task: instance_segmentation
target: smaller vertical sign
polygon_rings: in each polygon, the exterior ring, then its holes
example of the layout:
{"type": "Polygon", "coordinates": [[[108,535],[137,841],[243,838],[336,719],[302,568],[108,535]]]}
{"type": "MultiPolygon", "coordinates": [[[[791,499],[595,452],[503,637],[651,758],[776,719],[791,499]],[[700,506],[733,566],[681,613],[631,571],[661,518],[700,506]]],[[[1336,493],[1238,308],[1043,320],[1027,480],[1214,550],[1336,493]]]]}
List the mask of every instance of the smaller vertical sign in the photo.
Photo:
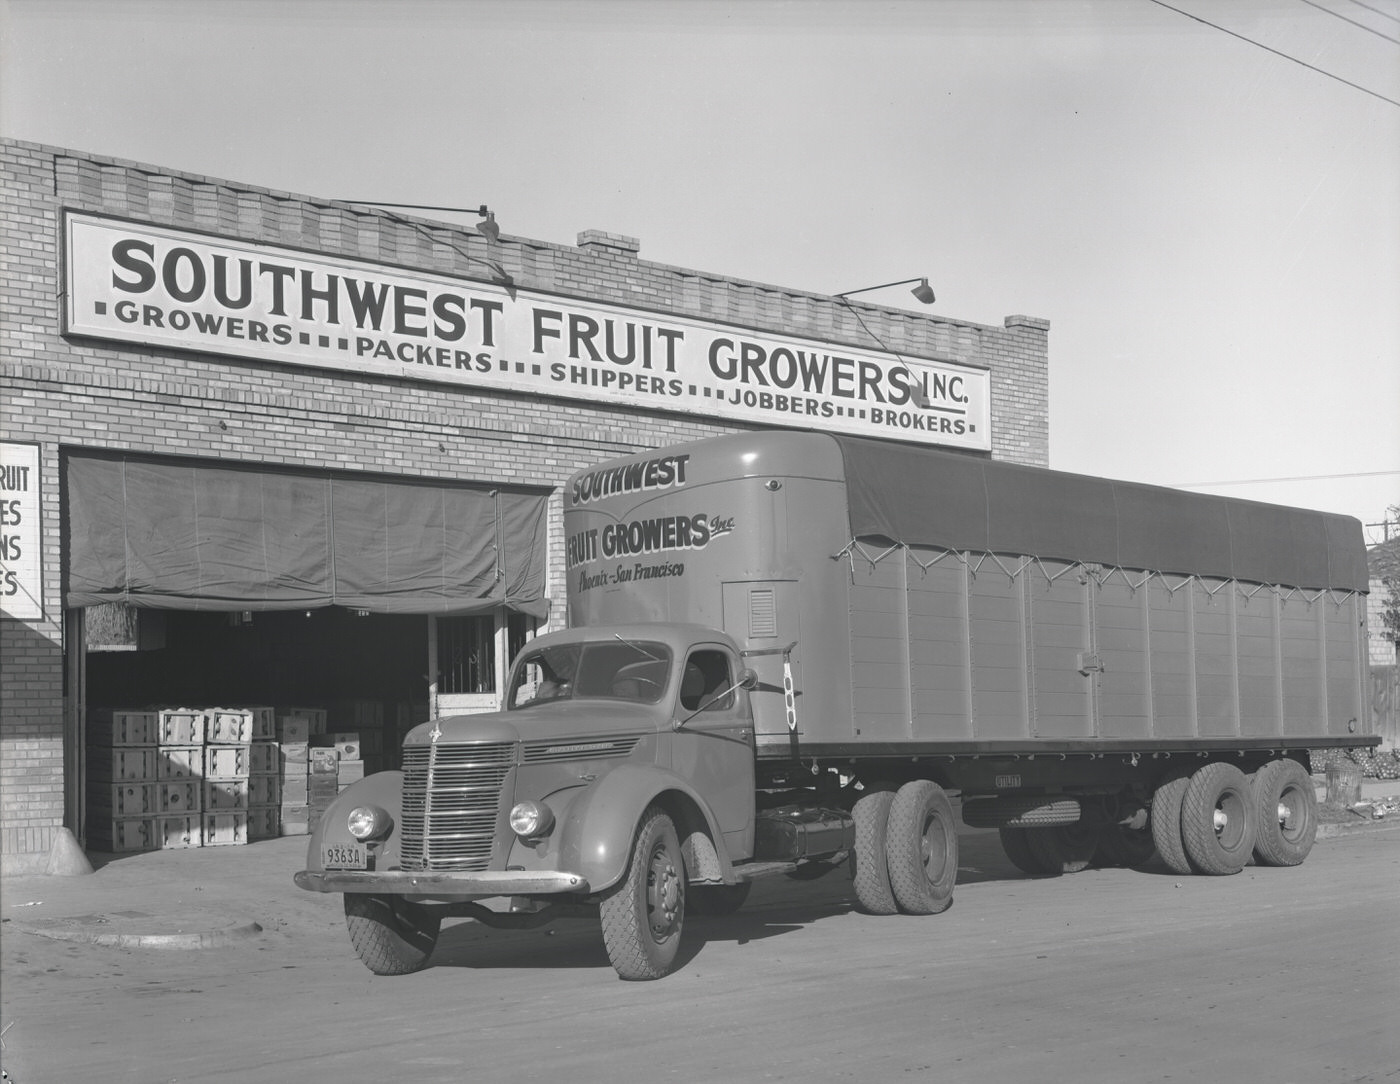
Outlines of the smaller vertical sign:
{"type": "Polygon", "coordinates": [[[40,461],[38,444],[0,442],[0,618],[41,621],[44,616],[42,589],[42,524],[40,490],[40,461]]]}

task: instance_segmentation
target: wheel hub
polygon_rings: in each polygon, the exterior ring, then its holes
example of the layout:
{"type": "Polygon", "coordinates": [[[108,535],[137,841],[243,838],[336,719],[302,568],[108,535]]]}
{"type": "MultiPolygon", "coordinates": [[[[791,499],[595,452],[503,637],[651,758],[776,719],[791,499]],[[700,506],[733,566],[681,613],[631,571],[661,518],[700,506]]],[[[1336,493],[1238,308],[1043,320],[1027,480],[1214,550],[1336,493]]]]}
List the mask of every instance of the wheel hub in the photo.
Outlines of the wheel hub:
{"type": "Polygon", "coordinates": [[[654,855],[648,875],[648,899],[649,925],[654,937],[661,940],[671,932],[677,920],[680,897],[680,880],[676,869],[665,852],[654,855]]]}

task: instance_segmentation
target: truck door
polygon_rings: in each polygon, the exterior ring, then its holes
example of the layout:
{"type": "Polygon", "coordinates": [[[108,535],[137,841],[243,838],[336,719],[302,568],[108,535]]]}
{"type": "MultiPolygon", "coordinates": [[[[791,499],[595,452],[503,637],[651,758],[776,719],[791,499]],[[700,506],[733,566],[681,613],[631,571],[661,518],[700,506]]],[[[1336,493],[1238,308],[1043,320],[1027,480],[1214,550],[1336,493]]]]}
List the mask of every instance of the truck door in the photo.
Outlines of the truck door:
{"type": "Polygon", "coordinates": [[[672,744],[672,769],[690,780],[710,802],[731,858],[748,857],[752,852],[755,789],[753,723],[746,696],[736,688],[738,660],[719,646],[693,646],[686,658],[676,710],[678,725],[672,744]]]}

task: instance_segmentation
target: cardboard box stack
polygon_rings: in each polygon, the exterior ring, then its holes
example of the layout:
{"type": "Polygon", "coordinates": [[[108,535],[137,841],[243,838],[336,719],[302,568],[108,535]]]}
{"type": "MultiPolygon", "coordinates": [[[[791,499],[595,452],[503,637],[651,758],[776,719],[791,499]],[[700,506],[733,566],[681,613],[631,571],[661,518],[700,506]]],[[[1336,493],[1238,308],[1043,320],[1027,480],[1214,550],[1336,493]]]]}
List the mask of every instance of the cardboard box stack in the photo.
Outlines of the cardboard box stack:
{"type": "Polygon", "coordinates": [[[95,711],[88,720],[89,742],[87,771],[88,789],[88,838],[93,845],[112,853],[153,849],[160,846],[157,835],[156,713],[148,711],[95,711]]]}
{"type": "Polygon", "coordinates": [[[337,758],[337,790],[343,790],[353,783],[363,778],[366,773],[365,762],[363,758],[363,735],[359,732],[337,732],[331,736],[331,748],[335,751],[337,758]]]}
{"type": "Polygon", "coordinates": [[[325,729],[325,713],[323,709],[287,708],[278,710],[277,722],[279,743],[279,830],[282,835],[308,834],[310,826],[308,811],[308,746],[313,736],[323,734],[325,729]]]}
{"type": "Polygon", "coordinates": [[[342,751],[342,760],[360,763],[359,769],[352,768],[346,782],[354,782],[354,773],[357,769],[363,775],[383,770],[384,728],[384,710],[382,701],[350,700],[333,703],[329,713],[329,733],[325,744],[331,747],[354,746],[342,751]]]}
{"type": "Polygon", "coordinates": [[[308,804],[307,809],[309,829],[314,829],[323,814],[338,794],[338,769],[339,757],[336,748],[323,746],[311,746],[308,750],[308,804]]]}

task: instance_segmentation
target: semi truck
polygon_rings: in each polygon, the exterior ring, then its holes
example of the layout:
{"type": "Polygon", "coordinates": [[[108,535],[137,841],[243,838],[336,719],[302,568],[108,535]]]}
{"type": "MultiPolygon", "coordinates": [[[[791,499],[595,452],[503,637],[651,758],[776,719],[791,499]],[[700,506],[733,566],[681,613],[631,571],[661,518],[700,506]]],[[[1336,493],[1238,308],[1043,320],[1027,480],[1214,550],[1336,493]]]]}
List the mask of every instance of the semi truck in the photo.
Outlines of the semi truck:
{"type": "Polygon", "coordinates": [[[1009,861],[1030,875],[1065,875],[1093,865],[1164,865],[1179,874],[1230,875],[1250,863],[1286,867],[1305,860],[1318,830],[1311,751],[1377,745],[1370,731],[1365,620],[1366,563],[1361,525],[1348,517],[1071,474],[912,445],[803,431],[732,434],[615,459],[574,475],[563,494],[568,628],[532,638],[514,658],[501,712],[431,719],[405,736],[401,771],[377,772],[343,791],[315,825],[298,886],[342,894],[349,937],[361,960],[376,974],[408,974],[427,964],[445,918],[468,917],[496,928],[529,927],[566,915],[598,914],[608,958],[624,980],[658,979],[673,970],[688,914],[724,914],[740,907],[758,877],[849,871],[857,906],[874,915],[935,915],[951,905],[958,872],[958,824],[997,830],[1009,861]]]}

